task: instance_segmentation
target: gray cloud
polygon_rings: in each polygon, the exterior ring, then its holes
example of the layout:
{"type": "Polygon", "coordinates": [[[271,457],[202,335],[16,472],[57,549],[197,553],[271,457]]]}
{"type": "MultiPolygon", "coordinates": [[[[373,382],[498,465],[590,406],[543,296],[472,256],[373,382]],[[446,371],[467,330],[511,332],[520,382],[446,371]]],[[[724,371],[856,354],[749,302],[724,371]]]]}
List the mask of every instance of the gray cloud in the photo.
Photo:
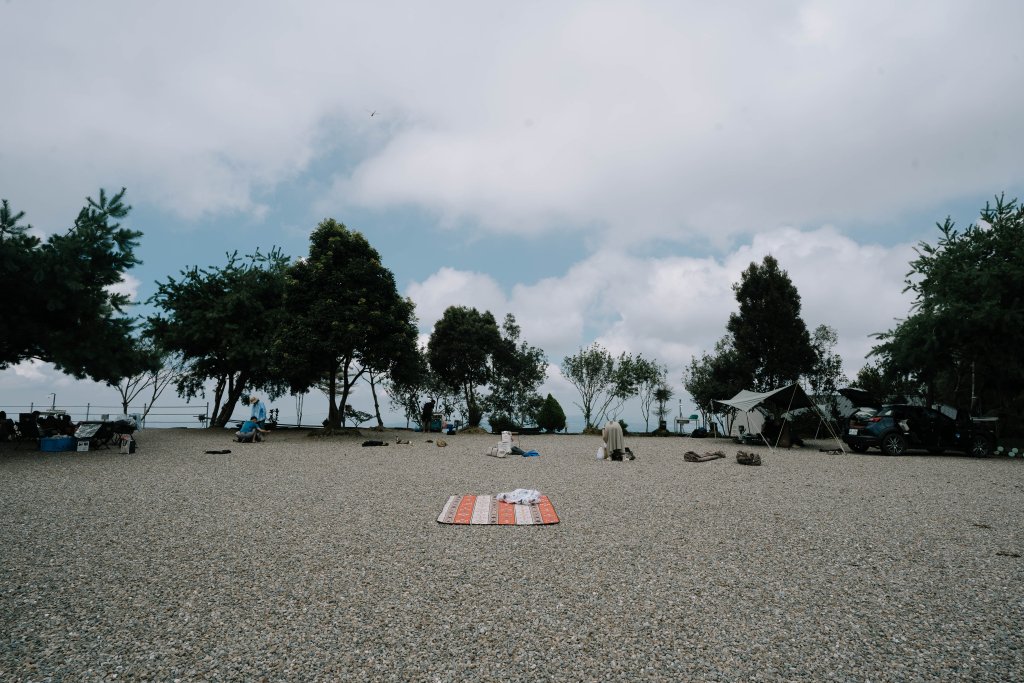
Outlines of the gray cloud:
{"type": "Polygon", "coordinates": [[[941,200],[1020,186],[1023,179],[1017,157],[1024,135],[1016,120],[1024,97],[1021,52],[1016,34],[1024,9],[1017,3],[906,2],[890,7],[799,3],[706,7],[654,2],[495,6],[474,3],[347,5],[316,3],[53,4],[7,3],[0,10],[7,29],[0,68],[11,97],[2,115],[0,185],[27,205],[54,205],[41,195],[78,197],[99,181],[131,180],[134,197],[173,209],[189,219],[209,212],[261,212],[259,193],[307,170],[311,160],[342,144],[365,154],[354,170],[335,177],[334,200],[380,207],[409,203],[432,210],[451,222],[470,221],[500,232],[603,227],[638,238],[746,231],[787,224],[874,219],[941,200]]]}

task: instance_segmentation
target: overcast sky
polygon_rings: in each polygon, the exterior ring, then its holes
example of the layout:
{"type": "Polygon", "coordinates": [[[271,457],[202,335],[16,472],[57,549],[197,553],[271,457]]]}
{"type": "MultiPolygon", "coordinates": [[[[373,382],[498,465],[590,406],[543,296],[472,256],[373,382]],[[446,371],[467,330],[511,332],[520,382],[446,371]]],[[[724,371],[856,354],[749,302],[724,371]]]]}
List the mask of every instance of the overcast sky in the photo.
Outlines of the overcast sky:
{"type": "MultiPolygon", "coordinates": [[[[143,302],[157,282],[190,265],[222,265],[227,251],[279,247],[294,257],[307,252],[309,232],[328,215],[366,234],[416,305],[424,336],[449,304],[515,313],[527,342],[544,349],[553,365],[595,339],[613,351],[642,352],[667,364],[678,395],[682,367],[720,338],[735,303],[731,285],[748,264],[773,253],[798,288],[808,329],[823,323],[837,328],[846,371],[852,378],[873,343],[870,334],[890,328],[910,307],[902,286],[915,243],[938,237],[934,224],[949,215],[965,226],[995,194],[1024,197],[1024,51],[1019,35],[1024,9],[1020,2],[778,3],[588,2],[539,3],[139,2],[60,2],[10,0],[0,3],[0,74],[5,91],[0,113],[0,192],[42,234],[67,229],[86,195],[127,186],[131,226],[142,231],[141,259],[125,285],[143,302]]],[[[45,366],[27,364],[0,373],[0,405],[58,404],[117,403],[113,389],[66,380],[45,366]]],[[[547,386],[570,413],[575,396],[553,366],[547,386]]],[[[325,413],[326,400],[311,396],[306,414],[325,413]]],[[[282,415],[294,413],[291,399],[281,399],[282,415]]],[[[367,391],[355,406],[368,409],[367,391]]]]}

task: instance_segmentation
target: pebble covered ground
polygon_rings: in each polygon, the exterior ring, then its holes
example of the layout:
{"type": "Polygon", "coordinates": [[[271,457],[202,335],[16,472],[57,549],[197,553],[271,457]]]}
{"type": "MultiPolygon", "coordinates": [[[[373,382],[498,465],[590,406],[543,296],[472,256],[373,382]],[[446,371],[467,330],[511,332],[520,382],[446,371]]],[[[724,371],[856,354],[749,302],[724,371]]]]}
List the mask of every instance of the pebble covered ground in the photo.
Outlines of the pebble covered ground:
{"type": "Polygon", "coordinates": [[[236,444],[220,430],[170,429],[141,432],[138,452],[42,453],[4,447],[0,461],[0,681],[230,681],[234,680],[513,681],[890,681],[1007,681],[1024,679],[1024,467],[1019,460],[924,454],[899,457],[825,453],[828,442],[772,452],[762,447],[760,468],[736,463],[736,445],[724,440],[626,437],[639,459],[632,462],[595,462],[599,436],[523,436],[522,446],[542,453],[535,458],[484,456],[498,436],[450,435],[445,449],[426,442],[429,435],[395,431],[322,439],[281,431],[262,444],[236,444]],[[435,522],[449,494],[505,492],[534,487],[549,496],[562,523],[535,527],[451,526],[435,522]],[[724,450],[730,457],[697,464],[683,461],[685,450],[724,450]],[[362,448],[364,438],[387,439],[389,447],[362,448]]]}

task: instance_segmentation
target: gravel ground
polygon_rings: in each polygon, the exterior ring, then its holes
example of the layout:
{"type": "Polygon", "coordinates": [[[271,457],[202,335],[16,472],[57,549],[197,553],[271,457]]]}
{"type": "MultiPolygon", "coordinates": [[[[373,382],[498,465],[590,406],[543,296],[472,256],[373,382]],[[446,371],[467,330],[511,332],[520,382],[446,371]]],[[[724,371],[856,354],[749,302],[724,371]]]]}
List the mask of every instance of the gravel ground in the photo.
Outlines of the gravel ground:
{"type": "Polygon", "coordinates": [[[0,451],[0,681],[179,680],[585,681],[774,680],[1021,680],[1024,676],[1024,545],[1019,522],[1024,505],[1024,469],[1017,460],[918,455],[897,458],[820,452],[828,443],[762,454],[763,467],[736,464],[736,444],[714,440],[626,438],[639,458],[633,462],[595,462],[596,436],[527,436],[522,442],[542,457],[495,459],[481,454],[499,438],[488,435],[447,436],[447,449],[426,442],[427,435],[387,432],[388,447],[360,448],[361,437],[318,439],[281,431],[264,444],[235,444],[219,431],[170,429],[142,432],[137,454],[0,451]],[[549,494],[562,523],[538,527],[446,526],[435,521],[450,493],[499,493],[521,486],[549,494]],[[687,464],[682,453],[725,449],[725,460],[687,464]],[[394,445],[396,436],[410,437],[413,445],[394,445]]]}

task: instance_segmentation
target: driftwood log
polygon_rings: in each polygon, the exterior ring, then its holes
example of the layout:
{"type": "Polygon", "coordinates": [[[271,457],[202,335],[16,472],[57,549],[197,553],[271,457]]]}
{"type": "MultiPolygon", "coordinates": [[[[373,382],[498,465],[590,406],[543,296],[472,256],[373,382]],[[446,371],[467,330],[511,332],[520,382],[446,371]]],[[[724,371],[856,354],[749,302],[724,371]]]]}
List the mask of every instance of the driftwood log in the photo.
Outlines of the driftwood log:
{"type": "Polygon", "coordinates": [[[687,451],[684,455],[684,460],[688,462],[706,462],[706,461],[718,459],[726,457],[725,453],[721,451],[707,452],[702,455],[700,455],[692,451],[687,451]]]}

